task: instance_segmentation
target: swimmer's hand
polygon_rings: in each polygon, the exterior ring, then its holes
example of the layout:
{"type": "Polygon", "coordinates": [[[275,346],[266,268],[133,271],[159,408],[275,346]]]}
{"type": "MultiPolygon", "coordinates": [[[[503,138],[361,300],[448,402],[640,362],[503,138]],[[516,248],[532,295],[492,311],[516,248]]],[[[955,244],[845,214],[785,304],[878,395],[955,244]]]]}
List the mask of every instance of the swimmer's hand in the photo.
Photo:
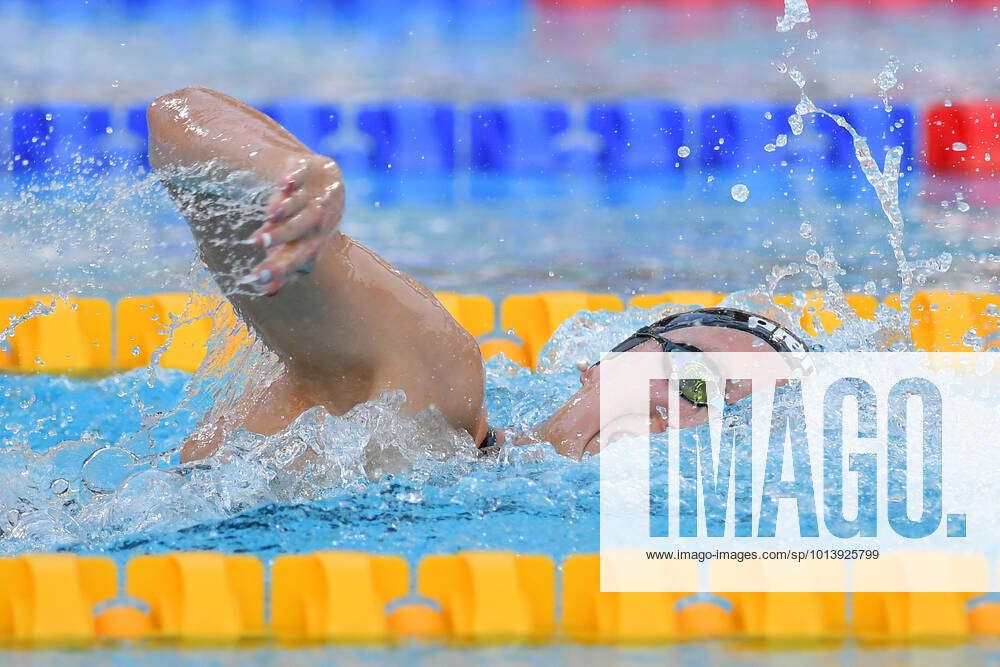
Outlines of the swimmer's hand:
{"type": "Polygon", "coordinates": [[[265,259],[252,270],[255,283],[263,293],[272,296],[288,284],[312,272],[317,258],[330,239],[337,233],[344,208],[344,197],[340,170],[334,161],[326,157],[314,154],[306,157],[299,156],[288,160],[285,173],[278,190],[271,198],[265,210],[265,223],[249,238],[253,244],[265,250],[265,259]]]}

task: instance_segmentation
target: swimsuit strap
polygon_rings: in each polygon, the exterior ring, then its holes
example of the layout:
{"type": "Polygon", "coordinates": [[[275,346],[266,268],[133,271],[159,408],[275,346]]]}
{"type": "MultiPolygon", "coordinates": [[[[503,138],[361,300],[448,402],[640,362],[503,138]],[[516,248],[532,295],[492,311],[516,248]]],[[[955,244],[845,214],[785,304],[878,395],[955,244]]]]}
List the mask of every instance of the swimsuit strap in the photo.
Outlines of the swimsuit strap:
{"type": "Polygon", "coordinates": [[[637,346],[646,340],[654,340],[659,343],[664,352],[682,351],[691,352],[699,352],[703,351],[694,346],[669,340],[663,337],[664,331],[655,329],[653,325],[641,328],[631,336],[621,343],[614,347],[611,351],[616,352],[628,351],[637,346]]]}
{"type": "Polygon", "coordinates": [[[489,426],[486,434],[483,440],[477,446],[480,451],[484,453],[491,448],[497,446],[497,437],[496,430],[491,426],[489,426]]]}

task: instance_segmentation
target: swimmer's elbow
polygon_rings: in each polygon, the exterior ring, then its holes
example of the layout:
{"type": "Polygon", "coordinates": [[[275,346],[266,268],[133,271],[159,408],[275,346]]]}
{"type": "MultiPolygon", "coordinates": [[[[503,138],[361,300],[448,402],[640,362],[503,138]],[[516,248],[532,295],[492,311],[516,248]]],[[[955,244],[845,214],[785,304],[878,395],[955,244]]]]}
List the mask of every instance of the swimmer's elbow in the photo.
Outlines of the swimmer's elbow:
{"type": "Polygon", "coordinates": [[[186,86],[158,97],[150,103],[147,109],[147,118],[150,123],[164,121],[172,123],[176,123],[187,115],[184,110],[191,108],[196,108],[211,100],[217,100],[222,96],[218,92],[203,86],[186,86]]]}
{"type": "Polygon", "coordinates": [[[159,96],[148,105],[146,112],[149,135],[149,160],[154,169],[158,169],[175,160],[178,156],[174,155],[183,142],[191,134],[186,131],[194,117],[201,116],[200,110],[213,101],[218,101],[220,94],[202,86],[186,86],[172,92],[159,96]]]}
{"type": "Polygon", "coordinates": [[[158,97],[148,105],[146,112],[149,141],[149,162],[154,169],[159,170],[172,161],[172,155],[177,144],[177,132],[181,130],[179,122],[191,91],[192,87],[186,87],[158,97]]]}
{"type": "Polygon", "coordinates": [[[158,97],[149,104],[146,111],[147,121],[151,133],[160,132],[177,125],[187,116],[189,107],[197,97],[207,93],[208,89],[197,86],[187,86],[158,97]]]}

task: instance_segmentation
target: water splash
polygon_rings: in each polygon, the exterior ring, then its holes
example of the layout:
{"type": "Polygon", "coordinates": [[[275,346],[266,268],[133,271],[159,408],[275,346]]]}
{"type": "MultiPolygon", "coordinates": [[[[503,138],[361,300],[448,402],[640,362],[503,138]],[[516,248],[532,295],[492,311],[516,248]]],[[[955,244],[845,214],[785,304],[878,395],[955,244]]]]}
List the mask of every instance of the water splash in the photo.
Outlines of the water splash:
{"type": "MultiPolygon", "coordinates": [[[[247,414],[284,370],[277,358],[243,326],[225,297],[256,295],[243,280],[256,261],[254,247],[224,240],[245,237],[259,222],[271,186],[242,174],[223,173],[217,164],[172,169],[161,175],[183,212],[215,225],[198,249],[203,253],[225,251],[227,258],[219,275],[210,276],[200,261],[192,264],[186,279],[190,295],[184,311],[158,323],[166,340],[152,352],[150,366],[96,382],[40,377],[17,378],[4,393],[2,411],[7,436],[0,449],[0,550],[46,549],[69,544],[93,547],[119,537],[151,530],[171,530],[227,516],[269,502],[302,502],[328,495],[332,489],[363,486],[370,480],[403,473],[414,475],[443,460],[452,466],[475,460],[477,451],[467,433],[454,431],[434,409],[410,414],[403,393],[389,394],[360,405],[340,418],[315,407],[274,436],[259,436],[240,429],[247,414]],[[212,331],[201,367],[189,376],[163,371],[158,364],[180,328],[206,318],[212,321],[212,331]],[[178,466],[180,448],[186,437],[223,442],[215,456],[195,464],[178,466]],[[95,425],[83,438],[58,440],[79,418],[95,425]],[[74,401],[72,392],[104,396],[89,413],[91,399],[74,401]],[[47,391],[59,398],[39,399],[47,391]]],[[[52,311],[48,297],[36,303],[26,316],[13,319],[1,337],[7,341],[26,320],[52,311]]],[[[160,186],[150,179],[111,193],[110,200],[140,192],[150,196],[160,186]]],[[[97,277],[75,288],[101,288],[97,277]]],[[[109,214],[103,206],[93,209],[99,214],[109,214]]]]}
{"type": "Polygon", "coordinates": [[[784,5],[784,15],[777,18],[777,25],[776,30],[779,32],[790,32],[797,24],[811,22],[810,12],[807,0],[785,0],[784,5]]]}
{"type": "Polygon", "coordinates": [[[893,107],[889,99],[889,91],[901,86],[897,76],[900,65],[899,59],[895,56],[890,56],[888,62],[877,75],[873,80],[878,89],[880,98],[882,100],[884,109],[888,113],[892,111],[893,107]]]}
{"type": "Polygon", "coordinates": [[[901,146],[892,147],[886,152],[884,164],[881,169],[873,156],[867,140],[842,116],[816,106],[801,87],[801,98],[796,108],[796,115],[818,114],[828,117],[851,135],[855,151],[855,156],[868,183],[872,186],[881,206],[882,211],[889,224],[890,228],[886,236],[894,256],[900,281],[900,297],[902,312],[907,313],[915,291],[926,279],[930,273],[945,271],[951,266],[951,254],[943,253],[936,258],[924,260],[909,260],[904,249],[904,230],[905,224],[899,201],[898,183],[901,177],[900,168],[903,151],[901,146]]]}
{"type": "Polygon", "coordinates": [[[0,351],[8,352],[9,344],[9,339],[13,336],[16,329],[22,324],[35,317],[42,316],[52,313],[55,309],[55,298],[47,304],[41,301],[37,301],[29,307],[28,311],[20,316],[11,315],[9,319],[9,324],[4,330],[0,331],[0,351]]]}
{"type": "Polygon", "coordinates": [[[45,451],[35,451],[25,443],[4,447],[0,476],[4,481],[0,497],[0,552],[55,548],[71,544],[92,548],[109,541],[151,530],[177,530],[203,521],[218,520],[269,502],[299,503],[323,498],[347,488],[362,489],[373,480],[401,473],[416,481],[441,475],[443,465],[453,474],[460,474],[479,459],[469,434],[452,428],[434,408],[411,414],[404,411],[405,396],[398,391],[357,406],[342,417],[332,416],[318,406],[302,414],[289,427],[270,437],[237,430],[211,458],[182,466],[162,464],[157,458],[139,454],[145,449],[129,435],[124,440],[132,446],[112,446],[96,435],[77,441],[65,441],[45,451]]]}
{"type": "MultiPolygon", "coordinates": [[[[809,115],[825,116],[851,136],[856,159],[866,180],[873,188],[889,227],[886,237],[892,251],[900,284],[900,311],[881,306],[876,313],[874,327],[857,316],[846,300],[844,290],[838,279],[846,273],[839,265],[832,248],[825,248],[822,256],[813,250],[807,251],[806,262],[774,267],[766,282],[766,292],[773,298],[780,282],[787,277],[805,273],[814,288],[823,288],[824,305],[846,323],[837,337],[854,341],[856,349],[905,349],[912,346],[909,331],[910,304],[917,289],[932,274],[947,271],[951,264],[951,254],[946,252],[929,259],[910,259],[904,249],[904,220],[900,204],[898,183],[902,175],[900,169],[903,152],[902,146],[888,148],[881,169],[866,139],[843,116],[816,106],[806,91],[806,77],[797,67],[790,67],[784,71],[799,90],[800,99],[787,121],[794,136],[804,133],[804,118],[809,115]]],[[[900,85],[896,77],[899,60],[892,56],[875,81],[883,92],[883,102],[887,112],[891,110],[887,90],[900,85]]],[[[811,223],[803,235],[814,243],[811,223]]],[[[800,309],[805,305],[805,298],[796,300],[796,307],[800,309]]]]}

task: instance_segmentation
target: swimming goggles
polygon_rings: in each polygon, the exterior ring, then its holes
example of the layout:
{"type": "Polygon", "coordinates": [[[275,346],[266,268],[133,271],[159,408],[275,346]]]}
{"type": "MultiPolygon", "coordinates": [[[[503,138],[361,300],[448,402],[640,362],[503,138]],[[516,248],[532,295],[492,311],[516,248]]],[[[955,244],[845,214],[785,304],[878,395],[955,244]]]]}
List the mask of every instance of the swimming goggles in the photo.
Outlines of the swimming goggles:
{"type": "MultiPolygon", "coordinates": [[[[654,340],[659,343],[663,352],[677,352],[702,353],[702,350],[692,345],[676,342],[663,337],[661,332],[654,330],[651,325],[640,329],[627,339],[613,348],[610,352],[625,352],[634,348],[648,340],[654,340]]],[[[681,397],[697,408],[709,405],[708,388],[704,379],[686,378],[679,380],[679,390],[681,397]]],[[[686,374],[693,369],[685,368],[686,374]]]]}

